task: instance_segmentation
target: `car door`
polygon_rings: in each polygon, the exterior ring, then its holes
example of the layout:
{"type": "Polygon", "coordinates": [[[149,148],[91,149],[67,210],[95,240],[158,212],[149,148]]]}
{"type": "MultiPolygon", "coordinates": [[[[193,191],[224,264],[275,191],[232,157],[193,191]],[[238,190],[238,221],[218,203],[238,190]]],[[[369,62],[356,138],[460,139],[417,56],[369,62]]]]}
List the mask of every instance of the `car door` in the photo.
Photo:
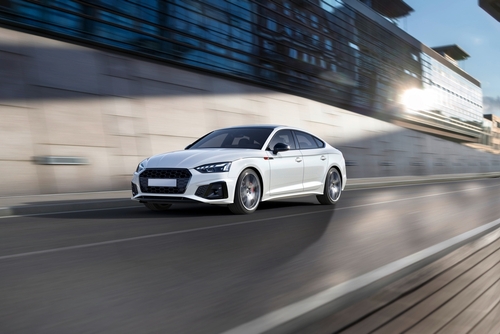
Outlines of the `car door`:
{"type": "Polygon", "coordinates": [[[291,194],[300,192],[302,191],[303,167],[304,166],[301,154],[297,147],[291,130],[280,130],[272,138],[268,146],[268,154],[270,161],[270,195],[274,196],[291,194]],[[278,152],[275,154],[272,153],[273,148],[278,143],[283,143],[290,146],[290,150],[286,151],[278,152]]]}
{"type": "Polygon", "coordinates": [[[319,139],[307,133],[300,131],[294,131],[302,156],[304,164],[303,183],[303,187],[304,191],[323,191],[323,185],[328,166],[328,156],[324,151],[325,144],[319,139]]]}

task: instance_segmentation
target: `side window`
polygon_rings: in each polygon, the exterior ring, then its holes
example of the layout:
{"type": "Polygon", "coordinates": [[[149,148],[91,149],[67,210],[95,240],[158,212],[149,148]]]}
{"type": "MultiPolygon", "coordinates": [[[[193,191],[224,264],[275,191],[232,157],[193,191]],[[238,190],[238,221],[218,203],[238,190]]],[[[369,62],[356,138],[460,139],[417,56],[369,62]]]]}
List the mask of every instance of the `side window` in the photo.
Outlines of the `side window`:
{"type": "Polygon", "coordinates": [[[325,143],[319,139],[315,137],[314,138],[314,139],[316,143],[318,148],[323,148],[325,147],[325,143]]]}
{"type": "Polygon", "coordinates": [[[295,133],[298,141],[300,149],[312,149],[319,148],[318,143],[319,140],[311,135],[303,132],[297,131],[295,133]]]}
{"type": "Polygon", "coordinates": [[[279,130],[273,137],[269,144],[268,149],[272,150],[277,143],[284,143],[290,146],[291,151],[292,150],[296,149],[294,139],[291,131],[289,130],[279,130]]]}

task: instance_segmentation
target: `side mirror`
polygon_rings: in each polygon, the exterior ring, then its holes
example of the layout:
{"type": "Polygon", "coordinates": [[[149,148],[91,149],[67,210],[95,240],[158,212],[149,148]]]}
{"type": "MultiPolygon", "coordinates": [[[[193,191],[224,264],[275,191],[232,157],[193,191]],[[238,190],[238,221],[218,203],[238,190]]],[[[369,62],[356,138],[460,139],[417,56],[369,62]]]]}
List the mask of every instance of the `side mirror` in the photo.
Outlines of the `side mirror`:
{"type": "Polygon", "coordinates": [[[284,143],[280,143],[282,142],[278,143],[274,146],[272,153],[276,155],[279,152],[287,151],[290,150],[290,146],[284,143]]]}

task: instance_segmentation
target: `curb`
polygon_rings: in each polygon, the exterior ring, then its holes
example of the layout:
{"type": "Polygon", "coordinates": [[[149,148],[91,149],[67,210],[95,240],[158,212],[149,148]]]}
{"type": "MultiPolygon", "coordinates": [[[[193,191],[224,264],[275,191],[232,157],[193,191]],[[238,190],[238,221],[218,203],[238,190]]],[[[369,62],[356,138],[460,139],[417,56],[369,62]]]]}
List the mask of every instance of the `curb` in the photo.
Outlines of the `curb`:
{"type": "Polygon", "coordinates": [[[488,178],[495,178],[500,177],[500,172],[491,172],[487,173],[478,173],[456,174],[446,175],[446,174],[431,176],[424,176],[408,178],[392,177],[370,178],[359,178],[350,180],[348,178],[345,190],[353,190],[382,187],[393,186],[407,185],[431,183],[440,183],[453,181],[468,180],[488,178]],[[373,179],[377,179],[379,181],[373,181],[373,179]]]}
{"type": "Polygon", "coordinates": [[[374,270],[351,280],[340,284],[303,300],[287,306],[224,332],[221,334],[285,334],[298,331],[354,304],[372,295],[381,289],[436,261],[455,250],[499,228],[500,224],[500,218],[489,223],[428,248],[374,270]]]}

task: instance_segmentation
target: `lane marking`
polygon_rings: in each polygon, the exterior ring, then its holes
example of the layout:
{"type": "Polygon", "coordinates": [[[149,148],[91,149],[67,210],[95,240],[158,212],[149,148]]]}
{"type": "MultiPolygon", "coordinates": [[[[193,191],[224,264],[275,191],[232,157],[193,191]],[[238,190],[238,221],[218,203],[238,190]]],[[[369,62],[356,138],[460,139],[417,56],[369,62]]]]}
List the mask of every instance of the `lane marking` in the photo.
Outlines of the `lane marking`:
{"type": "MultiPolygon", "coordinates": [[[[335,208],[310,212],[306,212],[274,217],[269,217],[239,222],[195,228],[191,229],[167,232],[127,238],[110,240],[106,241],[93,243],[70,246],[23,253],[0,256],[0,260],[31,256],[64,251],[69,250],[81,249],[106,245],[146,239],[173,235],[200,231],[213,229],[243,225],[259,222],[297,217],[307,215],[324,213],[329,211],[344,210],[356,208],[397,202],[422,198],[437,196],[459,192],[463,192],[464,190],[447,192],[414,197],[374,203],[370,203],[335,209],[335,208]]],[[[486,188],[500,186],[500,185],[490,186],[467,189],[466,191],[486,188]]],[[[115,210],[113,209],[108,209],[88,210],[91,211],[115,210]]],[[[83,212],[87,212],[86,210],[84,211],[71,211],[65,213],[83,212]]],[[[135,207],[126,207],[130,209],[135,207]]]]}
{"type": "Polygon", "coordinates": [[[263,333],[274,329],[308,313],[313,312],[333,301],[352,292],[368,286],[385,277],[396,273],[401,270],[426,259],[461,243],[470,241],[476,236],[486,231],[500,226],[500,218],[490,223],[484,225],[413,254],[406,257],[383,266],[372,271],[318,293],[312,296],[274,311],[241,325],[224,332],[221,334],[254,334],[263,333]]]}
{"type": "Polygon", "coordinates": [[[183,230],[140,236],[120,239],[116,239],[107,241],[85,244],[50,249],[37,251],[0,256],[0,260],[16,258],[42,254],[52,253],[69,250],[80,249],[125,242],[160,237],[173,235],[194,232],[213,229],[227,227],[242,225],[270,220],[288,218],[319,213],[322,213],[335,210],[333,208],[328,210],[324,210],[311,212],[307,212],[276,217],[270,217],[240,222],[231,223],[183,230]]]}
{"type": "MultiPolygon", "coordinates": [[[[340,284],[298,302],[289,305],[227,331],[222,334],[247,334],[262,333],[277,327],[305,314],[315,310],[338,298],[372,284],[382,278],[388,276],[462,242],[468,241],[487,230],[500,226],[500,218],[490,223],[486,224],[423,250],[340,284]]],[[[212,229],[242,225],[270,220],[288,218],[326,212],[335,210],[331,209],[274,217],[270,217],[240,222],[162,233],[86,244],[29,252],[0,256],[0,261],[31,256],[81,249],[139,240],[180,234],[212,229]]],[[[425,195],[416,197],[355,206],[342,208],[336,210],[357,208],[357,207],[383,204],[407,200],[437,196],[472,190],[495,187],[500,185],[489,186],[456,191],[425,195]]],[[[109,210],[120,209],[111,207],[110,209],[82,210],[77,212],[109,210]]],[[[129,209],[135,207],[125,207],[129,209]]]]}
{"type": "Polygon", "coordinates": [[[398,202],[409,200],[419,199],[438,196],[451,194],[456,193],[462,193],[468,191],[483,189],[495,187],[500,187],[500,184],[496,185],[495,185],[480,187],[473,188],[462,190],[453,191],[433,194],[431,194],[419,196],[408,198],[403,198],[387,201],[378,202],[374,203],[369,203],[351,206],[350,207],[340,208],[339,208],[335,210],[349,209],[376,205],[393,203],[398,202]]]}
{"type": "MultiPolygon", "coordinates": [[[[462,192],[467,191],[476,190],[494,187],[500,187],[500,183],[496,185],[493,185],[462,190],[433,194],[426,195],[408,198],[404,198],[395,200],[372,203],[363,204],[352,206],[340,208],[336,208],[335,210],[343,210],[355,208],[385,204],[403,201],[443,195],[462,192]]],[[[30,214],[14,215],[4,216],[0,216],[0,219],[13,218],[36,216],[52,215],[72,213],[91,212],[95,211],[116,210],[122,209],[141,208],[138,204],[137,206],[132,206],[112,208],[95,209],[81,210],[67,211],[53,212],[30,214]]],[[[375,188],[353,189],[347,191],[370,190],[380,189],[381,187],[375,188]]],[[[403,187],[404,185],[399,186],[389,186],[383,188],[403,187]]],[[[321,210],[323,211],[310,212],[313,213],[321,213],[330,210],[321,210]]],[[[275,217],[271,219],[278,219],[281,217],[275,217]]],[[[405,185],[408,186],[414,186],[412,185],[405,185]]]]}
{"type": "Polygon", "coordinates": [[[14,215],[4,216],[0,216],[0,219],[26,217],[37,216],[54,215],[72,213],[78,213],[87,212],[102,211],[124,209],[131,209],[142,208],[142,206],[136,205],[133,206],[121,207],[106,208],[96,209],[74,210],[70,211],[48,212],[44,213],[28,214],[14,215]]]}

